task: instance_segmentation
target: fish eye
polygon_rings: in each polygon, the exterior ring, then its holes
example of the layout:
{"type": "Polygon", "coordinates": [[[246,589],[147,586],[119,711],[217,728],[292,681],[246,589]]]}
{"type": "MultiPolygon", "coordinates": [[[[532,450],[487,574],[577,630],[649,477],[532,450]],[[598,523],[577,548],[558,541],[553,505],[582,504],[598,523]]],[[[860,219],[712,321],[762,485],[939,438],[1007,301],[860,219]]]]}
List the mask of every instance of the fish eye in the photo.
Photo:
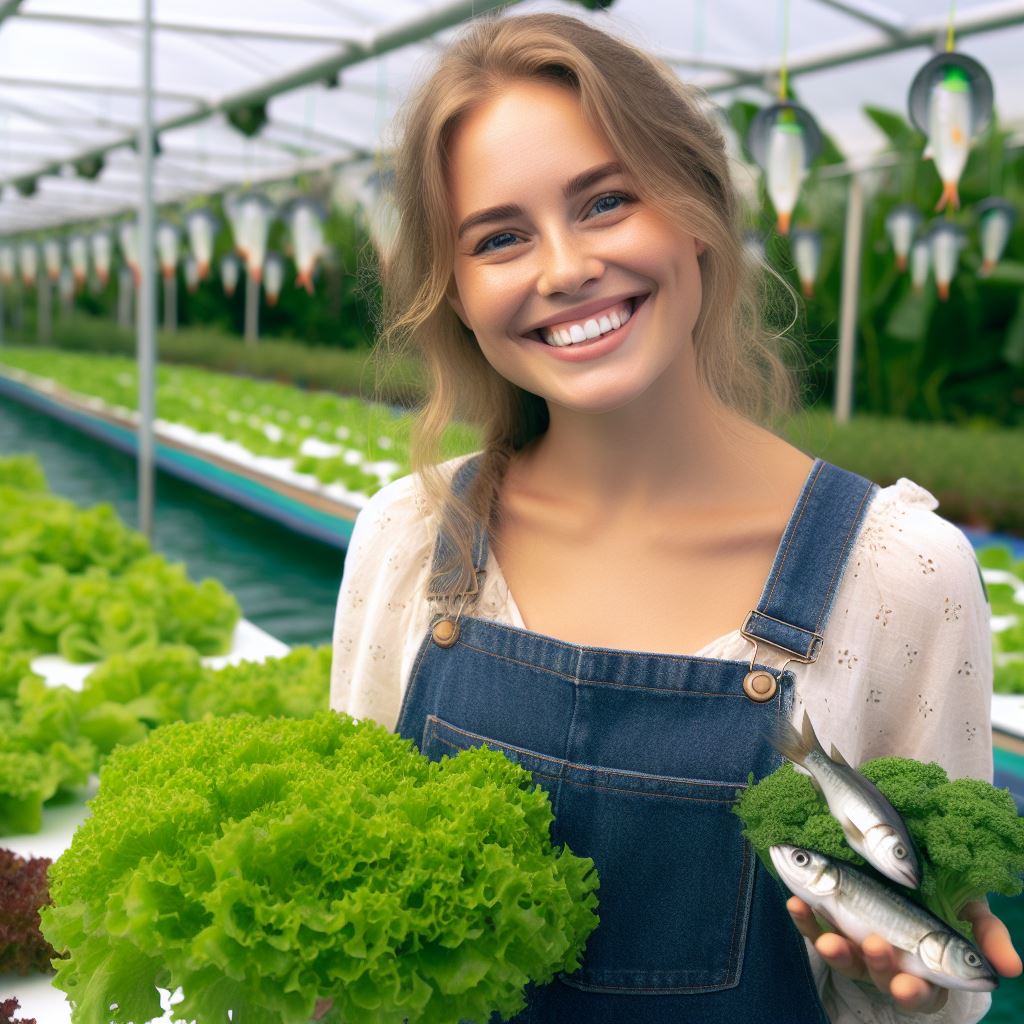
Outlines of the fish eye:
{"type": "Polygon", "coordinates": [[[806,866],[810,860],[809,856],[804,850],[796,850],[793,855],[793,862],[799,866],[806,866]]]}
{"type": "Polygon", "coordinates": [[[903,859],[907,856],[907,852],[904,846],[900,845],[896,845],[892,851],[894,856],[899,859],[903,859]]]}
{"type": "Polygon", "coordinates": [[[980,967],[982,963],[980,956],[976,953],[972,951],[967,951],[965,954],[965,960],[969,967],[980,967]]]}

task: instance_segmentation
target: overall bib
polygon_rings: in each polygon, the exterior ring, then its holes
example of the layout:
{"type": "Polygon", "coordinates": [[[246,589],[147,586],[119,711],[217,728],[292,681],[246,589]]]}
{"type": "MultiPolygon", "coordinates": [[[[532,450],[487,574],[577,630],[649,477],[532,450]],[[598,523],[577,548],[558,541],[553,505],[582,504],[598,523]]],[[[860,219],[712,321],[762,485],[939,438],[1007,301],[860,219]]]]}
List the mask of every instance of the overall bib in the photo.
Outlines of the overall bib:
{"type": "MultiPolygon", "coordinates": [[[[742,823],[731,811],[737,790],[777,769],[783,760],[765,738],[774,719],[792,715],[794,676],[757,662],[759,644],[783,652],[787,661],[813,663],[850,551],[877,485],[817,459],[790,517],[758,604],[741,627],[753,644],[751,662],[592,648],[465,614],[435,614],[416,658],[396,729],[434,760],[483,743],[525,767],[550,795],[555,817],[551,840],[595,861],[599,877],[599,924],[588,940],[581,970],[527,990],[527,1008],[514,1018],[518,1024],[827,1024],[803,943],[785,908],[785,894],[741,835],[742,823]]],[[[472,610],[487,559],[487,530],[477,522],[473,546],[477,585],[464,599],[472,610]]],[[[458,468],[452,487],[464,494],[478,465],[476,456],[458,468]]],[[[451,541],[441,529],[434,550],[434,568],[442,564],[451,541]]],[[[432,593],[445,593],[442,579],[432,593]]]]}

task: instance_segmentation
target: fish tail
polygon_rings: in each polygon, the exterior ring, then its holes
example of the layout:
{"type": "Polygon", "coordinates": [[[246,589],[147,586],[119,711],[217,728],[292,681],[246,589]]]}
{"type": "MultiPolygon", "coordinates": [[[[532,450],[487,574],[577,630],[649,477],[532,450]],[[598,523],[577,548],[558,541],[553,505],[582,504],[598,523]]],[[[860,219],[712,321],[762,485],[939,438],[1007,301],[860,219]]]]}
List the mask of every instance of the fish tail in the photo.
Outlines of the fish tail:
{"type": "Polygon", "coordinates": [[[958,192],[957,181],[943,182],[943,191],[935,210],[938,212],[944,209],[948,203],[956,210],[960,210],[960,202],[958,192]]]}
{"type": "Polygon", "coordinates": [[[778,214],[777,225],[779,233],[784,236],[788,235],[791,221],[791,212],[787,211],[780,211],[778,214]]]}
{"type": "Polygon", "coordinates": [[[782,756],[799,765],[803,765],[807,756],[812,752],[813,747],[808,747],[804,738],[797,730],[790,721],[784,718],[779,718],[773,723],[769,737],[770,741],[774,747],[782,756]]]}

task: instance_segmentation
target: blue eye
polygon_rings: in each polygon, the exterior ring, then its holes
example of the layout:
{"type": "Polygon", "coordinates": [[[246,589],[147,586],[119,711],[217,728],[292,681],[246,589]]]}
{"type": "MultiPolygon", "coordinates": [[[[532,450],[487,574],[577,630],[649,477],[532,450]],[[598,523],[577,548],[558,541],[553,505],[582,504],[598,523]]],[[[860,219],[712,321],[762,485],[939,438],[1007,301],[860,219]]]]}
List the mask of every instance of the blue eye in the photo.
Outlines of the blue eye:
{"type": "MultiPolygon", "coordinates": [[[[622,194],[609,194],[599,197],[592,206],[591,209],[596,209],[598,205],[608,200],[623,202],[628,201],[628,197],[622,194]]],[[[608,212],[619,207],[617,206],[610,206],[596,211],[600,213],[608,212]]]]}
{"type": "MultiPolygon", "coordinates": [[[[516,238],[511,232],[502,232],[487,239],[478,246],[474,253],[490,252],[495,250],[490,248],[491,243],[504,238],[516,238]]],[[[504,248],[504,246],[500,246],[497,248],[504,248]]]]}

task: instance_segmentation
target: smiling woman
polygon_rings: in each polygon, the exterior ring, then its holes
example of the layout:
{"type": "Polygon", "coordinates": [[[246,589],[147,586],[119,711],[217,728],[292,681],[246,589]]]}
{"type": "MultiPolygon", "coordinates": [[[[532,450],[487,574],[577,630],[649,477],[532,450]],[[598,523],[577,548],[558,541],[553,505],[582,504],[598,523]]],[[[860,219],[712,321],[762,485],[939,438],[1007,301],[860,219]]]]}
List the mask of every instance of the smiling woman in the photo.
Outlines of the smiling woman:
{"type": "MultiPolygon", "coordinates": [[[[991,778],[990,746],[970,739],[987,731],[991,673],[987,610],[971,548],[962,534],[934,514],[935,499],[907,479],[888,489],[802,453],[767,429],[793,403],[794,387],[777,340],[761,327],[754,276],[744,261],[725,144],[705,99],[644,52],[573,18],[547,14],[479,19],[446,52],[405,109],[396,154],[397,235],[383,260],[382,352],[416,351],[427,367],[431,390],[412,441],[415,472],[381,490],[358,518],[348,555],[335,621],[332,706],[395,728],[434,759],[483,744],[526,766],[552,799],[555,840],[594,860],[600,879],[600,920],[578,969],[528,988],[517,1024],[889,1021],[894,1009],[940,1011],[943,1024],[977,1021],[988,1005],[985,993],[953,993],[896,968],[892,949],[823,934],[800,901],[789,904],[743,838],[731,805],[737,790],[781,763],[768,738],[772,722],[807,710],[824,745],[836,744],[853,763],[885,753],[941,762],[951,774],[991,778]],[[440,463],[437,438],[457,414],[482,427],[483,451],[440,463]]],[[[1003,974],[1020,969],[1000,922],[974,908],[984,951],[1003,974]]]]}

